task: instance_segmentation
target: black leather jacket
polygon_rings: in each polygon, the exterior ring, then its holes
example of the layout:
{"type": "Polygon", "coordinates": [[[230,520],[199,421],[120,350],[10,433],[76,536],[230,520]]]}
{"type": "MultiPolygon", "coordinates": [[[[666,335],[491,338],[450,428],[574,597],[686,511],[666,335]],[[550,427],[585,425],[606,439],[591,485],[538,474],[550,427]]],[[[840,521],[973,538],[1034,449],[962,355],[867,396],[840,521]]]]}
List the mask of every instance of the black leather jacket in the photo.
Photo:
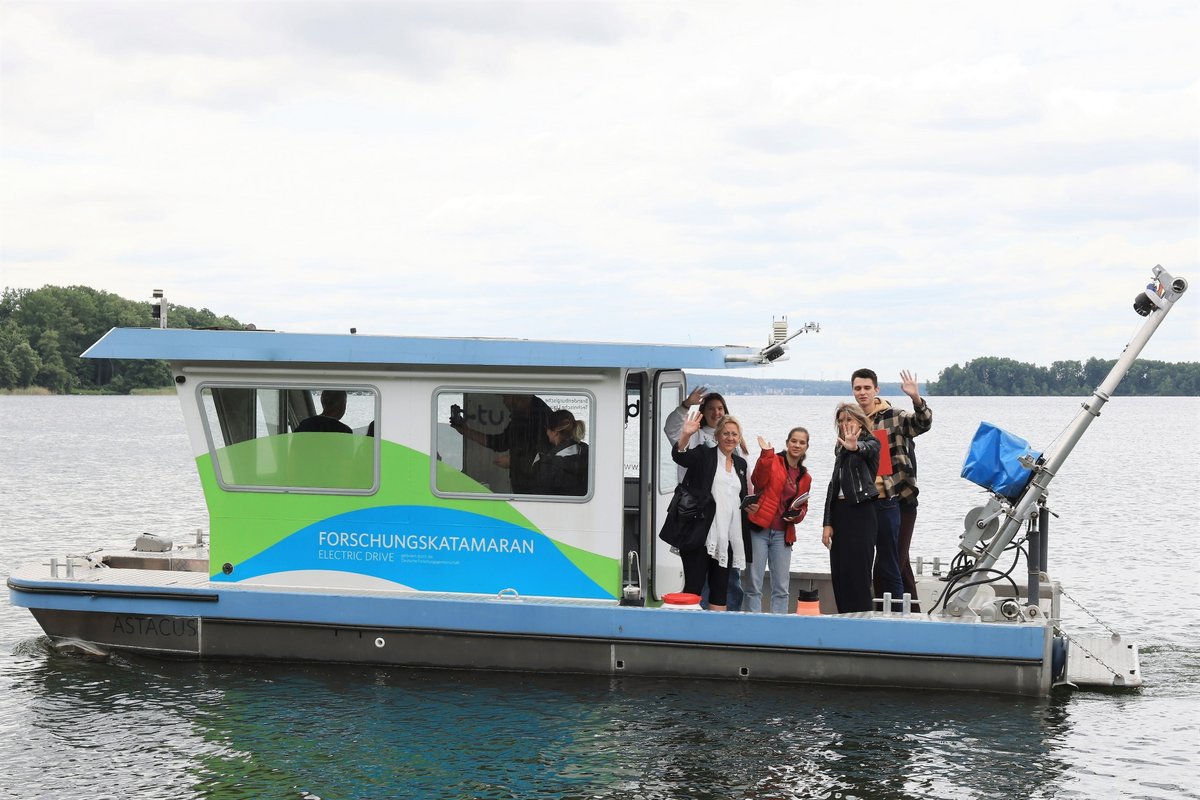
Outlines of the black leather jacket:
{"type": "Polygon", "coordinates": [[[840,495],[846,499],[857,504],[874,500],[880,495],[875,485],[875,476],[878,469],[881,445],[872,433],[864,431],[858,440],[858,449],[853,451],[837,446],[835,466],[826,494],[822,526],[831,525],[831,513],[833,501],[840,495]]]}

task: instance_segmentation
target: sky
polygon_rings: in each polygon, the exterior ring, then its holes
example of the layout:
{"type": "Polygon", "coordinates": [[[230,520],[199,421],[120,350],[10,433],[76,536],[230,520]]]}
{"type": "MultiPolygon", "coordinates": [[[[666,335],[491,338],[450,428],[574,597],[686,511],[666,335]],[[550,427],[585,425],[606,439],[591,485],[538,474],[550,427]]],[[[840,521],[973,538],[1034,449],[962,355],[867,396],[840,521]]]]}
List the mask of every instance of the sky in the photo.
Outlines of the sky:
{"type": "Polygon", "coordinates": [[[1200,361],[1200,3],[1191,2],[738,2],[83,2],[0,2],[0,284],[13,288],[82,284],[140,301],[161,287],[170,301],[284,331],[714,344],[765,345],[773,317],[822,328],[795,339],[788,361],[738,374],[746,377],[840,379],[862,365],[893,381],[906,368],[925,382],[949,365],[999,355],[1046,366],[1058,359],[1116,358],[1141,323],[1131,306],[1156,265],[1195,282],[1142,354],[1163,361],[1200,361]]]}

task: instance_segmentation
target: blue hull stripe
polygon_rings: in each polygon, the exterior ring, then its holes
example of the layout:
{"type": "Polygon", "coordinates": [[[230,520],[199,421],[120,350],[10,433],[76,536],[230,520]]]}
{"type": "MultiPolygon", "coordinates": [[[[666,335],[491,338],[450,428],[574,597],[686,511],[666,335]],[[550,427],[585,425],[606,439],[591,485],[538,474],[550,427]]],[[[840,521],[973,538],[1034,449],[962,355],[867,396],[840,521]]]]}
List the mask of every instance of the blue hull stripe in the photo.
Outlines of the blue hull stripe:
{"type": "MultiPolygon", "coordinates": [[[[35,582],[15,584],[10,580],[10,598],[15,606],[145,616],[182,616],[253,622],[415,629],[511,635],[708,644],[719,646],[771,647],[948,657],[1042,661],[1047,628],[1039,625],[991,624],[940,621],[921,618],[725,614],[599,605],[594,606],[520,600],[291,592],[286,590],[218,589],[219,602],[197,603],[187,595],[211,595],[212,588],[194,592],[180,591],[178,600],[158,596],[144,599],[104,595],[104,587],[94,584],[74,584],[87,594],[63,594],[64,583],[41,584],[60,592],[41,595],[35,582]]],[[[130,586],[110,586],[129,591],[130,586]]]]}

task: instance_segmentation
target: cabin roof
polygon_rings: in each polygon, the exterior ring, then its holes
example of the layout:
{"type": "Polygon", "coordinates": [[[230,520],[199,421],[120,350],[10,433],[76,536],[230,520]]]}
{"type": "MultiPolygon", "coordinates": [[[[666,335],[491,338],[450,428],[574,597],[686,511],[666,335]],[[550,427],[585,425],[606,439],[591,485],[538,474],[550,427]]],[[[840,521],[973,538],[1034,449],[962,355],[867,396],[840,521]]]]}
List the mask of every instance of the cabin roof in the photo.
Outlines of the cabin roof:
{"type": "Polygon", "coordinates": [[[758,348],[739,346],[712,346],[544,341],[518,339],[409,337],[350,334],[321,334],[248,331],[138,328],[114,328],[81,355],[86,358],[153,359],[191,363],[213,362],[218,363],[240,362],[302,364],[403,365],[594,368],[718,369],[753,365],[742,359],[757,354],[758,348]],[[726,356],[741,357],[735,361],[726,361],[726,356]]]}

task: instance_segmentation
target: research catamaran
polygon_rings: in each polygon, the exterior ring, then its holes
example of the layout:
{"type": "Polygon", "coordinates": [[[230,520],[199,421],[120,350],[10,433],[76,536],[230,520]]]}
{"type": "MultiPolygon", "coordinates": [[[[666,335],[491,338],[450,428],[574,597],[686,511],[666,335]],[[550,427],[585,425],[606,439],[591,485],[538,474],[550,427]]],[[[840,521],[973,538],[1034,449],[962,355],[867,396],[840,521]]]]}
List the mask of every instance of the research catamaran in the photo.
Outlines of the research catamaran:
{"type": "MultiPolygon", "coordinates": [[[[1042,696],[1061,685],[1140,686],[1137,646],[1119,638],[1072,635],[1062,628],[1059,583],[1045,573],[1046,497],[1054,475],[1188,284],[1158,267],[1134,306],[1147,319],[1054,450],[1039,454],[1021,446],[987,449],[989,431],[972,446],[970,478],[989,488],[989,502],[968,512],[959,551],[945,569],[918,575],[918,598],[881,598],[880,611],[838,614],[826,573],[787,575],[794,589],[817,589],[821,613],[794,615],[707,613],[663,602],[683,586],[680,562],[657,537],[678,477],[662,423],[688,394],[686,370],[710,371],[768,364],[784,355],[792,338],[778,324],[764,348],[301,334],[246,330],[113,329],[83,355],[90,358],[159,359],[169,362],[209,513],[208,539],[186,544],[160,536],[139,536],[133,549],[55,556],[17,569],[7,580],[12,604],[29,608],[54,645],[99,656],[115,651],[189,659],[301,660],[402,666],[917,687],[1042,696]],[[566,409],[584,426],[580,481],[562,490],[531,480],[519,432],[546,411],[566,409]],[[1028,553],[1028,580],[1022,587],[994,565],[1016,548],[1028,553]],[[304,424],[339,400],[345,404],[337,430],[304,424]]],[[[807,592],[802,606],[818,610],[807,592]]]]}

